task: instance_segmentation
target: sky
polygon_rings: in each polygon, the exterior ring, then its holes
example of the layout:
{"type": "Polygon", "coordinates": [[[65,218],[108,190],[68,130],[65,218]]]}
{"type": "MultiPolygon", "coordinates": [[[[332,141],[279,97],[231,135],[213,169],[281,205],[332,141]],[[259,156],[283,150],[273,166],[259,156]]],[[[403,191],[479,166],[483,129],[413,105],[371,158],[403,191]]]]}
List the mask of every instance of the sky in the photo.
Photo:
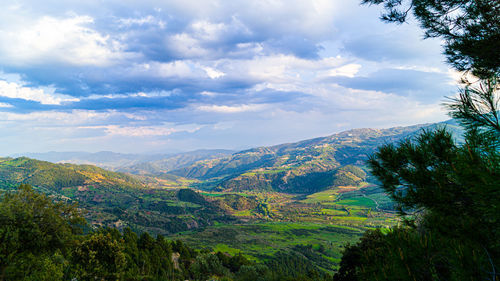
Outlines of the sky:
{"type": "Polygon", "coordinates": [[[380,8],[372,6],[360,6],[358,1],[332,0],[204,0],[155,1],[103,0],[70,1],[38,0],[3,0],[0,14],[0,155],[28,152],[67,151],[111,151],[127,153],[162,153],[214,148],[239,149],[290,142],[327,135],[354,128],[382,128],[440,121],[448,119],[442,105],[445,96],[453,96],[457,90],[455,73],[445,64],[440,41],[436,39],[423,40],[423,34],[415,21],[400,25],[383,23],[379,20],[380,8]]]}

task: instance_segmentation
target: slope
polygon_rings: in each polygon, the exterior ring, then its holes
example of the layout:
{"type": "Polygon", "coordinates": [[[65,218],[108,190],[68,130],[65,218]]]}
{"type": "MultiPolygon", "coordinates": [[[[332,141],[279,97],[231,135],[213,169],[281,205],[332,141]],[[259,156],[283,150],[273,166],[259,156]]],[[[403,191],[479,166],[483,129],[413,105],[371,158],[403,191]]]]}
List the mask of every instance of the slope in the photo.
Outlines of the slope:
{"type": "MultiPolygon", "coordinates": [[[[406,137],[410,137],[424,129],[431,129],[445,124],[424,124],[406,127],[396,127],[388,129],[356,129],[328,136],[291,143],[267,147],[261,147],[239,152],[224,158],[202,161],[190,166],[170,171],[171,174],[188,178],[204,180],[204,184],[196,186],[203,189],[212,190],[238,191],[247,190],[259,190],[276,191],[292,193],[313,193],[332,186],[345,185],[356,185],[366,180],[366,175],[363,171],[364,167],[364,162],[381,144],[396,142],[406,137]]],[[[446,124],[449,128],[454,129],[454,124],[446,124]]]]}
{"type": "Polygon", "coordinates": [[[84,212],[86,217],[96,226],[111,226],[121,228],[128,226],[140,232],[145,231],[156,233],[168,234],[209,225],[215,222],[226,222],[231,220],[224,211],[190,189],[169,189],[151,188],[139,178],[126,174],[109,171],[90,165],[58,164],[21,157],[19,158],[0,158],[0,190],[11,190],[23,183],[31,184],[41,191],[61,200],[77,203],[84,212]]]}

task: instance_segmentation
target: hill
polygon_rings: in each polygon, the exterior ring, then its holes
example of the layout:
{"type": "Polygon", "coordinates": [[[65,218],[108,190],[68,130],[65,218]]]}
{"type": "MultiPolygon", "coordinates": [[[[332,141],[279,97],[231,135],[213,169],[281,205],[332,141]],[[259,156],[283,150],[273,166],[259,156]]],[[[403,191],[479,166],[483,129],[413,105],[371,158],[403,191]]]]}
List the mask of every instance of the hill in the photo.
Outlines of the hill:
{"type": "Polygon", "coordinates": [[[60,191],[65,188],[79,187],[84,188],[89,186],[108,187],[120,186],[121,187],[135,188],[144,187],[144,184],[134,177],[121,173],[111,172],[95,166],[89,165],[55,164],[50,162],[37,160],[23,157],[17,158],[0,158],[0,185],[4,187],[15,186],[24,183],[39,187],[49,188],[54,191],[60,191]]]}
{"type": "Polygon", "coordinates": [[[219,149],[205,150],[201,150],[171,154],[131,154],[119,153],[108,151],[102,151],[93,153],[85,152],[57,152],[53,151],[44,153],[24,153],[15,155],[12,157],[19,157],[23,156],[35,159],[57,163],[86,164],[93,165],[114,171],[129,172],[140,174],[150,174],[167,171],[172,169],[179,168],[190,165],[198,161],[223,157],[229,155],[235,151],[219,149]]]}
{"type": "Polygon", "coordinates": [[[160,155],[154,160],[145,161],[131,165],[122,166],[117,168],[116,171],[145,175],[156,175],[169,172],[169,171],[189,166],[199,161],[201,161],[222,158],[232,154],[235,151],[220,149],[214,150],[199,150],[175,154],[161,157],[160,155]]]}
{"type": "Polygon", "coordinates": [[[59,199],[76,203],[84,210],[89,221],[98,226],[112,226],[120,228],[127,226],[141,232],[145,230],[150,232],[167,234],[205,226],[212,224],[216,221],[223,222],[230,220],[224,211],[195,192],[189,189],[172,190],[168,189],[151,188],[149,184],[145,179],[121,173],[108,171],[101,168],[89,165],[57,164],[23,157],[18,158],[0,158],[0,190],[7,190],[12,189],[23,183],[32,185],[41,191],[59,199]]]}
{"type": "Polygon", "coordinates": [[[234,255],[242,251],[250,258],[256,260],[268,260],[281,251],[291,251],[305,256],[317,266],[328,273],[335,267],[340,258],[345,241],[355,241],[365,229],[386,227],[397,223],[393,203],[374,182],[364,166],[364,161],[381,143],[394,142],[413,135],[423,129],[439,126],[433,124],[385,129],[357,129],[325,137],[267,147],[260,147],[227,155],[228,151],[212,152],[199,152],[150,160],[119,168],[135,175],[109,171],[90,165],[60,164],[26,158],[0,158],[0,189],[11,189],[21,183],[28,183],[59,200],[77,203],[93,226],[116,227],[120,229],[129,226],[135,231],[162,234],[188,242],[196,247],[229,253],[234,255]],[[202,188],[204,192],[198,192],[186,187],[202,188]]]}
{"type": "MultiPolygon", "coordinates": [[[[304,193],[308,194],[320,191],[333,186],[350,185],[354,186],[366,180],[364,162],[370,154],[374,153],[377,147],[382,144],[396,142],[419,132],[424,129],[431,129],[445,124],[425,124],[406,127],[396,127],[388,129],[356,129],[324,137],[267,147],[260,147],[235,153],[230,156],[217,159],[201,161],[189,166],[168,172],[174,175],[206,181],[197,187],[209,190],[240,191],[245,190],[258,190],[277,191],[291,193],[304,193]]],[[[455,129],[455,125],[448,122],[447,127],[455,129]]]]}

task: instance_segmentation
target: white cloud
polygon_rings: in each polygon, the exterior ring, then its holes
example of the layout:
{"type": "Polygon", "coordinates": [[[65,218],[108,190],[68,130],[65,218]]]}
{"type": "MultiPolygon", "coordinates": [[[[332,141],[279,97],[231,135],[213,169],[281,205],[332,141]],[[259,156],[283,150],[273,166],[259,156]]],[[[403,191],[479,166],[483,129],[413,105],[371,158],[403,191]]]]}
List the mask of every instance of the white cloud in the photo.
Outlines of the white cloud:
{"type": "MultiPolygon", "coordinates": [[[[408,25],[403,28],[380,23],[377,10],[365,6],[360,8],[357,1],[309,0],[201,1],[197,0],[137,2],[131,1],[41,1],[15,0],[16,4],[0,9],[0,69],[18,69],[21,74],[15,77],[0,76],[0,96],[6,97],[0,108],[16,107],[0,113],[0,126],[4,150],[29,150],[33,148],[68,149],[150,150],[147,144],[167,143],[171,148],[194,149],[210,145],[219,147],[250,146],[276,143],[328,134],[335,130],[352,128],[409,124],[443,119],[444,113],[434,100],[424,104],[425,97],[403,96],[374,90],[386,88],[363,84],[363,79],[383,69],[404,69],[441,73],[447,70],[427,55],[434,52],[441,61],[440,49],[419,47],[434,45],[425,43],[415,44],[420,31],[418,26],[408,25]],[[119,109],[51,111],[14,113],[17,108],[27,112],[33,107],[22,108],[23,103],[11,102],[6,98],[15,98],[71,108],[71,102],[81,100],[84,106],[99,108],[106,106],[119,109]],[[178,102],[181,108],[135,107],[138,97],[178,102]],[[70,96],[60,89],[77,89],[81,86],[83,95],[76,90],[70,96]],[[372,90],[354,90],[332,82],[372,90]],[[384,34],[392,35],[375,41],[369,40],[384,34]],[[117,100],[99,103],[101,98],[117,100]],[[353,81],[356,85],[338,81],[353,81]],[[410,37],[404,35],[413,30],[410,37]]],[[[416,90],[426,91],[428,85],[417,86],[416,90]]]]}
{"type": "Polygon", "coordinates": [[[210,51],[201,46],[201,42],[190,34],[186,33],[181,33],[179,34],[175,34],[169,37],[169,43],[168,48],[178,55],[186,58],[208,56],[210,51]]]}
{"type": "Polygon", "coordinates": [[[82,110],[74,110],[70,112],[52,111],[44,111],[25,113],[0,112],[0,120],[5,122],[28,121],[32,121],[30,126],[34,127],[39,126],[45,127],[48,126],[58,127],[63,126],[71,126],[79,124],[86,124],[96,122],[101,122],[107,120],[111,117],[116,116],[118,113],[114,111],[105,112],[101,112],[82,110]]]}
{"type": "Polygon", "coordinates": [[[216,41],[220,39],[228,28],[226,24],[222,23],[214,23],[206,21],[196,21],[191,24],[190,28],[193,32],[193,34],[198,40],[209,41],[216,41]]]}
{"type": "Polygon", "coordinates": [[[214,79],[216,79],[225,76],[225,73],[217,70],[213,68],[209,67],[202,67],[202,68],[207,74],[209,78],[214,79]]]}
{"type": "Polygon", "coordinates": [[[133,77],[139,77],[144,76],[165,78],[168,77],[180,77],[184,78],[197,76],[205,76],[205,71],[196,66],[192,61],[186,60],[178,60],[170,62],[155,62],[155,61],[139,64],[135,64],[126,69],[122,74],[133,77]],[[198,73],[195,72],[198,70],[198,73]]]}
{"type": "Polygon", "coordinates": [[[125,28],[130,27],[135,25],[140,26],[151,24],[157,25],[162,29],[166,27],[166,22],[151,15],[148,15],[148,16],[136,18],[120,18],[118,21],[123,28],[125,28]]]}
{"type": "Polygon", "coordinates": [[[187,132],[192,133],[198,131],[202,126],[195,124],[182,125],[178,125],[171,123],[164,123],[160,125],[150,126],[138,126],[116,125],[87,126],[81,126],[77,129],[103,129],[106,133],[106,135],[112,137],[116,136],[135,137],[145,137],[164,136],[168,136],[174,133],[183,132],[187,132]]]}
{"type": "Polygon", "coordinates": [[[11,98],[15,98],[33,101],[48,105],[59,105],[66,102],[74,102],[80,99],[69,96],[55,93],[55,89],[46,87],[44,88],[33,88],[24,86],[24,85],[13,82],[8,82],[0,79],[0,96],[11,98]]]}
{"type": "Polygon", "coordinates": [[[87,126],[79,127],[79,129],[104,129],[107,135],[116,136],[129,136],[136,137],[157,136],[167,136],[177,131],[173,128],[153,127],[149,126],[135,127],[131,127],[115,125],[107,125],[105,126],[87,126]]]}
{"type": "Polygon", "coordinates": [[[124,94],[109,94],[97,95],[95,94],[85,97],[80,98],[83,99],[94,100],[99,99],[120,99],[138,97],[167,97],[171,95],[173,91],[154,91],[150,92],[140,92],[124,94]]]}
{"type": "Polygon", "coordinates": [[[359,64],[349,64],[336,68],[332,69],[329,71],[328,72],[328,76],[343,76],[351,78],[355,77],[355,76],[359,71],[361,67],[361,65],[359,64]]]}
{"type": "Polygon", "coordinates": [[[0,54],[4,60],[17,65],[59,61],[76,65],[91,65],[104,66],[130,56],[122,51],[123,47],[118,41],[113,39],[109,35],[105,35],[87,26],[94,24],[94,19],[89,16],[75,16],[63,18],[59,18],[48,16],[44,16],[35,20],[27,18],[17,19],[24,23],[12,27],[12,29],[0,29],[0,54]]]}
{"type": "Polygon", "coordinates": [[[224,113],[239,113],[244,112],[259,111],[264,109],[268,106],[260,104],[259,104],[245,104],[241,105],[230,106],[222,105],[208,105],[198,106],[197,109],[201,111],[209,112],[224,113]]]}
{"type": "MultiPolygon", "coordinates": [[[[342,67],[346,64],[346,60],[342,58],[329,57],[318,59],[309,59],[299,58],[292,55],[275,54],[273,55],[255,57],[251,59],[239,60],[221,60],[217,61],[218,69],[223,72],[232,77],[248,77],[272,83],[281,83],[300,82],[304,82],[324,76],[323,72],[342,67]]],[[[352,73],[353,69],[346,69],[342,71],[347,74],[348,70],[352,73]]]]}

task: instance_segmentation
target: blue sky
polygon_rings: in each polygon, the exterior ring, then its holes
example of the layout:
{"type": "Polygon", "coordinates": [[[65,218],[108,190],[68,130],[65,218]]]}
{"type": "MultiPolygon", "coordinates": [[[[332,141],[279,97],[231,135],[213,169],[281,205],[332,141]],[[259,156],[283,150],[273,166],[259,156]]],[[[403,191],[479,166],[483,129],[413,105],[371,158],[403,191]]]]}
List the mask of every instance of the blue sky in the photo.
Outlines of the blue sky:
{"type": "Polygon", "coordinates": [[[386,127],[440,121],[447,118],[441,104],[446,96],[453,96],[457,88],[455,81],[457,74],[445,65],[439,40],[422,40],[422,33],[415,22],[401,25],[386,24],[379,21],[380,11],[375,7],[359,6],[357,1],[308,0],[202,1],[191,0],[173,1],[104,1],[98,0],[76,1],[14,1],[6,0],[0,13],[0,155],[26,152],[63,151],[169,152],[208,148],[238,149],[293,141],[327,135],[347,129],[365,127],[386,127]]]}

